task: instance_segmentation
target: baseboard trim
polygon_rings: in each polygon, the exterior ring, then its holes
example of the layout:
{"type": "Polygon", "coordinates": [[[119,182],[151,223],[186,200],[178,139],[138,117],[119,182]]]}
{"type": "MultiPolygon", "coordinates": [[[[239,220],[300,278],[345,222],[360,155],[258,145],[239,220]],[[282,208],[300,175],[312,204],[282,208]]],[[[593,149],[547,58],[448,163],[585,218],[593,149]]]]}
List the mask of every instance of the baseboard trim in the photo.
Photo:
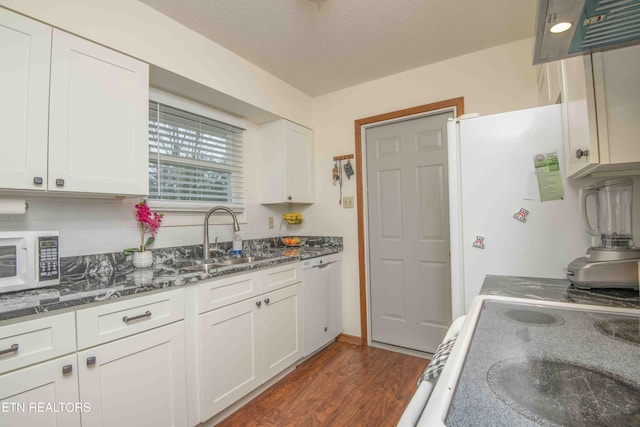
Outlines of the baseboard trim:
{"type": "Polygon", "coordinates": [[[356,345],[363,345],[366,344],[362,342],[362,338],[357,336],[349,335],[343,333],[338,336],[336,340],[338,341],[356,345]]]}

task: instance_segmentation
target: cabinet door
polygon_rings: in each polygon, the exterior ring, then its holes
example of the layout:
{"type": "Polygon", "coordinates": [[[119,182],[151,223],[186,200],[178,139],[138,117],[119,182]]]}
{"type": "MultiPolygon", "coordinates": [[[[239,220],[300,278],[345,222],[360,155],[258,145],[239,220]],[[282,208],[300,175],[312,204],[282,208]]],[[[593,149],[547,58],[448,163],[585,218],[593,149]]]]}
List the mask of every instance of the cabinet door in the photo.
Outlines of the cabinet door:
{"type": "Polygon", "coordinates": [[[600,154],[598,140],[598,132],[595,113],[595,97],[593,87],[593,77],[591,73],[591,63],[590,56],[583,56],[566,59],[562,61],[563,86],[563,93],[562,102],[565,127],[565,157],[567,176],[578,177],[590,173],[600,162],[600,154]]]}
{"type": "Polygon", "coordinates": [[[81,401],[91,404],[91,411],[82,414],[82,427],[101,426],[109,426],[118,427],[130,425],[155,427],[164,426],[187,426],[187,408],[184,333],[184,323],[180,321],[169,325],[83,351],[78,353],[80,397],[81,401]]]}
{"type": "Polygon", "coordinates": [[[301,203],[313,203],[313,163],[312,158],[313,154],[312,139],[312,134],[311,130],[291,122],[285,121],[284,125],[285,189],[286,202],[301,203]]]}
{"type": "Polygon", "coordinates": [[[47,183],[47,145],[51,32],[50,27],[4,9],[0,9],[0,47],[2,53],[0,63],[0,113],[3,137],[0,161],[0,183],[1,188],[18,189],[45,190],[47,183]],[[36,184],[38,177],[42,180],[41,184],[36,184]]]}
{"type": "Polygon", "coordinates": [[[601,158],[601,163],[609,163],[613,165],[640,161],[640,44],[624,48],[595,53],[592,55],[596,104],[596,115],[598,119],[598,134],[601,157],[605,150],[608,158],[606,162],[601,158]]]}
{"type": "Polygon", "coordinates": [[[0,406],[1,410],[0,419],[0,425],[5,426],[38,427],[58,426],[63,427],[80,426],[80,412],[93,410],[91,406],[79,400],[78,392],[76,355],[73,354],[5,374],[0,376],[0,406]]]}
{"type": "Polygon", "coordinates": [[[58,30],[53,31],[50,100],[49,145],[49,190],[128,195],[148,195],[148,66],[140,61],[58,30]]]}
{"type": "Polygon", "coordinates": [[[297,361],[302,355],[302,325],[301,284],[297,284],[262,295],[263,307],[262,311],[263,337],[262,353],[263,361],[263,381],[266,381],[297,361]]]}
{"type": "Polygon", "coordinates": [[[205,421],[213,416],[260,385],[262,381],[260,348],[261,344],[261,333],[260,314],[265,308],[260,299],[252,298],[247,300],[202,314],[199,319],[200,371],[201,397],[201,421],[205,421]]]}

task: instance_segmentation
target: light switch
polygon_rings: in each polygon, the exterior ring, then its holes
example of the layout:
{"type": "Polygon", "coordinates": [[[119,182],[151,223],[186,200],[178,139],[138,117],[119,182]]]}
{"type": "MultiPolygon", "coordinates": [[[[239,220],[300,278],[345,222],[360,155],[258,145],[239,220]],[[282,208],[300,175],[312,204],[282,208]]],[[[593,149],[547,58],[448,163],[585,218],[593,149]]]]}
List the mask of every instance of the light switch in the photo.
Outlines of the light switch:
{"type": "Polygon", "coordinates": [[[269,216],[271,217],[268,217],[268,227],[269,229],[273,229],[274,227],[274,221],[273,217],[269,216]]]}
{"type": "Polygon", "coordinates": [[[343,198],[343,202],[342,204],[344,209],[353,208],[354,206],[354,197],[352,196],[344,196],[343,198]]]}

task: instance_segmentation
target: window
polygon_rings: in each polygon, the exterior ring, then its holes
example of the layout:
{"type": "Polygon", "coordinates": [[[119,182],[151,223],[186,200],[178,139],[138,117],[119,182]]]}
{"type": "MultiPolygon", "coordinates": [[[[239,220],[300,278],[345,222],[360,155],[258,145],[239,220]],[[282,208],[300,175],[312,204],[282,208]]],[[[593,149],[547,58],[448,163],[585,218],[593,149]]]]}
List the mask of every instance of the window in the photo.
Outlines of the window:
{"type": "Polygon", "coordinates": [[[234,117],[228,116],[200,105],[155,91],[151,93],[149,105],[149,199],[154,206],[167,210],[206,210],[215,205],[223,205],[241,211],[244,207],[243,156],[243,122],[234,117]]]}

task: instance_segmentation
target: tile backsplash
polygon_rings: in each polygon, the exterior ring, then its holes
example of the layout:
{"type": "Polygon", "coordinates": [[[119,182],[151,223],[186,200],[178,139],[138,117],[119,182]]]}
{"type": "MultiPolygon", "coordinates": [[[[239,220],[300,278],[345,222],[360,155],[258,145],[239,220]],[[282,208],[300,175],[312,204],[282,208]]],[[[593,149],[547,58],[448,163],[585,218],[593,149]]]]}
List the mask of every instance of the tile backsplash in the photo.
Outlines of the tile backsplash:
{"type": "MultiPolygon", "coordinates": [[[[60,255],[64,257],[116,252],[140,245],[139,231],[135,217],[135,204],[140,200],[135,198],[122,200],[57,197],[22,197],[30,206],[25,214],[18,215],[0,214],[0,231],[33,230],[57,230],[60,234],[60,255]]],[[[242,239],[251,239],[278,236],[278,226],[285,208],[281,206],[267,206],[248,202],[244,214],[239,216],[242,239]],[[268,229],[268,216],[274,217],[275,228],[268,229]]],[[[197,244],[202,244],[203,226],[198,220],[197,225],[177,226],[162,225],[152,248],[159,248],[197,244]]],[[[234,238],[231,224],[210,225],[210,234],[211,242],[217,236],[220,242],[230,241],[234,238]]],[[[6,200],[19,197],[1,197],[6,200]]]]}

